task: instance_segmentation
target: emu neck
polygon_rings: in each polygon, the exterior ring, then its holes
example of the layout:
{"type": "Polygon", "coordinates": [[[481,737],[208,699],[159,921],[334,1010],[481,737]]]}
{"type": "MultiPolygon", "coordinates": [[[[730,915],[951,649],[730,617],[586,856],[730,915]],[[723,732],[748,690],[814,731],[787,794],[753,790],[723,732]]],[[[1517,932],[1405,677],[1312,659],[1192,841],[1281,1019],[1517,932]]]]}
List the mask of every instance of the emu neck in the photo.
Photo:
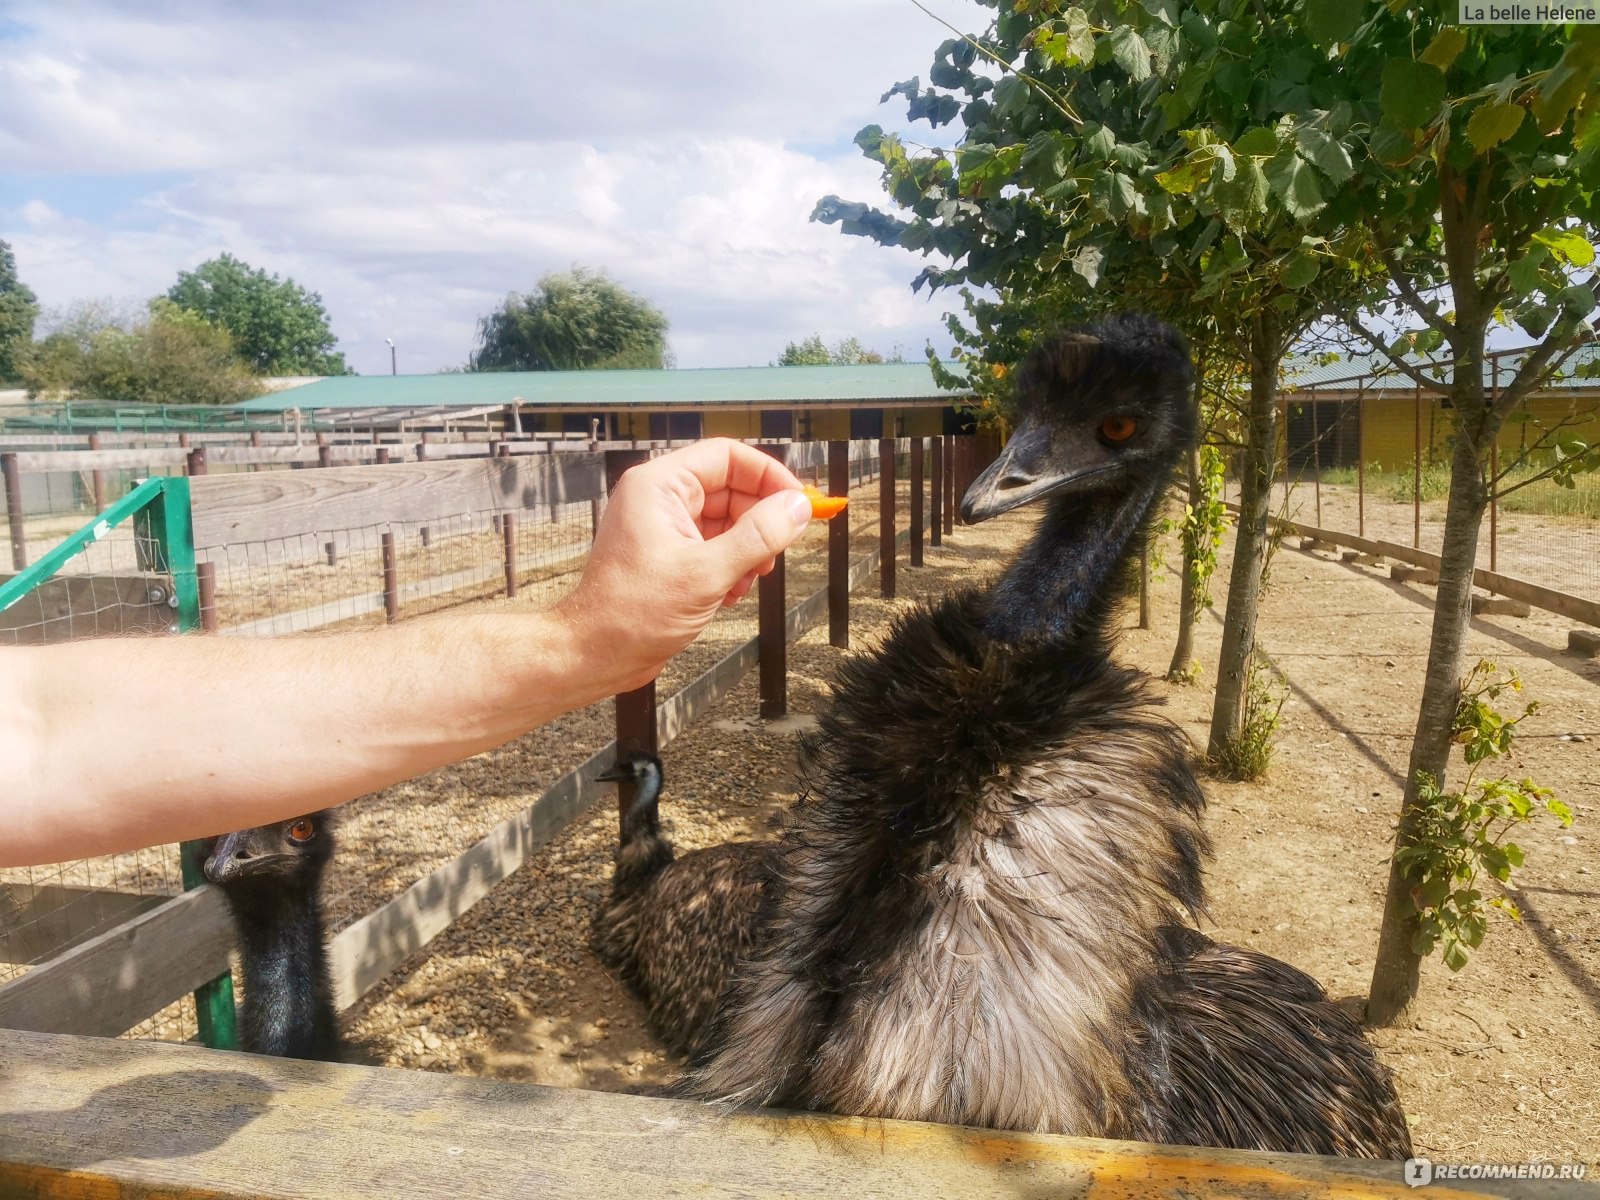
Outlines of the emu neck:
{"type": "Polygon", "coordinates": [[[995,587],[984,629],[991,637],[1004,642],[1065,642],[1100,629],[1118,597],[1124,567],[1139,546],[1149,516],[1161,492],[1166,474],[1158,472],[1129,492],[1060,497],[1050,505],[1035,536],[995,587]]]}
{"type": "Polygon", "coordinates": [[[658,804],[662,788],[662,777],[657,771],[647,771],[639,776],[634,783],[634,795],[629,807],[623,833],[623,842],[627,843],[639,838],[657,833],[659,828],[658,804]]]}
{"type": "Polygon", "coordinates": [[[337,1059],[340,1045],[329,970],[323,936],[323,918],[315,885],[304,895],[294,886],[264,880],[256,886],[230,891],[228,896],[238,930],[244,991],[240,1012],[242,1048],[250,1052],[284,1057],[329,1060],[337,1059]]]}

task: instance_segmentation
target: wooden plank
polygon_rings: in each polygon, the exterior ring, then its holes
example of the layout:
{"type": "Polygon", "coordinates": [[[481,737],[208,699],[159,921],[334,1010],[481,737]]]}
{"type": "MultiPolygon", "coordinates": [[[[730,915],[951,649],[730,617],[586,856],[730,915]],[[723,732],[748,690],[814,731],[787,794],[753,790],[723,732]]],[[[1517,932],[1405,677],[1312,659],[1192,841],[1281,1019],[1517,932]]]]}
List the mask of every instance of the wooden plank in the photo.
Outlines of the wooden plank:
{"type": "MultiPolygon", "coordinates": [[[[96,574],[88,575],[56,575],[37,586],[0,614],[0,644],[51,644],[85,637],[169,631],[173,624],[175,611],[167,602],[173,591],[168,577],[143,574],[96,574]]],[[[10,574],[0,574],[0,585],[16,577],[10,574]]]]}
{"type": "Polygon", "coordinates": [[[880,464],[879,497],[880,547],[880,595],[885,599],[894,599],[896,592],[895,563],[896,490],[895,483],[895,444],[893,439],[884,438],[879,441],[880,464]]]}
{"type": "MultiPolygon", "coordinates": [[[[473,461],[330,468],[310,471],[211,476],[193,481],[194,538],[196,547],[213,547],[358,528],[376,524],[426,521],[467,513],[508,511],[591,499],[602,485],[599,458],[587,455],[552,455],[515,458],[480,458],[473,461]]],[[[441,448],[430,443],[430,453],[441,448]]]]}
{"type": "Polygon", "coordinates": [[[47,960],[167,901],[170,897],[52,884],[0,883],[0,962],[27,964],[47,960]]]}
{"type": "MultiPolygon", "coordinates": [[[[1600,626],[1600,602],[1595,601],[1482,568],[1474,568],[1473,583],[1481,588],[1590,625],[1600,626]]],[[[1287,532],[1358,550],[1364,553],[1388,557],[1437,571],[1441,564],[1440,556],[1417,548],[1279,519],[1276,523],[1287,532]]],[[[1237,506],[1229,502],[1227,507],[1237,514],[1237,506]]]]}
{"type": "Polygon", "coordinates": [[[63,1032],[113,1038],[227,970],[234,932],[222,895],[207,886],[186,893],[72,949],[0,988],[0,1028],[63,1032]]]}
{"type": "MultiPolygon", "coordinates": [[[[6,1080],[6,1119],[0,1131],[0,1193],[34,1197],[257,1198],[268,1194],[322,1200],[454,1197],[560,1200],[616,1195],[831,1199],[938,1195],[955,1200],[995,1196],[1171,1199],[1222,1196],[1397,1200],[1410,1196],[1398,1163],[1187,1148],[778,1111],[738,1112],[688,1101],[558,1088],[444,1074],[221,1053],[197,1047],[14,1033],[0,1036],[0,1076],[6,1080]]],[[[1433,1185],[1419,1194],[1449,1200],[1475,1195],[1551,1200],[1595,1194],[1582,1185],[1559,1181],[1507,1181],[1488,1184],[1433,1185]]]]}
{"type": "Polygon", "coordinates": [[[133,449],[21,452],[16,455],[19,468],[26,473],[86,471],[96,469],[119,469],[138,470],[155,467],[171,468],[169,473],[180,473],[186,461],[187,449],[175,446],[133,449]]]}
{"type": "MultiPolygon", "coordinates": [[[[829,598],[829,644],[836,648],[849,648],[849,528],[851,517],[848,506],[829,522],[827,573],[829,598]]],[[[828,493],[833,496],[849,496],[849,442],[836,440],[828,442],[828,493]]]]}

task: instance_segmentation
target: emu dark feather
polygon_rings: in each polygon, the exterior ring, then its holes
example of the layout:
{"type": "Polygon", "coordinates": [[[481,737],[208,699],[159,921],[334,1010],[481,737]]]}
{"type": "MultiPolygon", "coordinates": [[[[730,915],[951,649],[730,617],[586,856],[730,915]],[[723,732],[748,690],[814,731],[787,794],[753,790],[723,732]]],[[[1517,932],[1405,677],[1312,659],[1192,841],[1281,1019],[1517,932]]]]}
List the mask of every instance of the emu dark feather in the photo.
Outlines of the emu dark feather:
{"type": "Polygon", "coordinates": [[[1161,716],[1142,676],[1110,662],[1119,581],[1193,432],[1187,350],[1170,328],[1135,315],[1055,335],[1030,356],[1016,374],[1023,420],[1000,458],[966,494],[969,520],[1044,500],[1040,529],[995,587],[963,593],[904,615],[879,651],[848,661],[802,762],[802,795],[774,852],[761,942],[731,984],[710,1053],[685,1088],[703,1098],[1003,1128],[1367,1156],[1406,1156],[1409,1136],[1387,1073],[1354,1026],[1304,974],[1265,956],[1214,944],[1185,926],[1203,907],[1204,802],[1182,733],[1161,716]]]}
{"type": "Polygon", "coordinates": [[[661,761],[647,754],[626,758],[606,778],[634,780],[636,793],[618,848],[611,893],[595,917],[591,939],[597,956],[645,1006],[650,1030],[671,1052],[693,1058],[704,1050],[721,997],[736,963],[753,949],[766,883],[770,843],[734,842],[676,856],[670,841],[660,832],[657,806],[662,783],[661,761]]]}

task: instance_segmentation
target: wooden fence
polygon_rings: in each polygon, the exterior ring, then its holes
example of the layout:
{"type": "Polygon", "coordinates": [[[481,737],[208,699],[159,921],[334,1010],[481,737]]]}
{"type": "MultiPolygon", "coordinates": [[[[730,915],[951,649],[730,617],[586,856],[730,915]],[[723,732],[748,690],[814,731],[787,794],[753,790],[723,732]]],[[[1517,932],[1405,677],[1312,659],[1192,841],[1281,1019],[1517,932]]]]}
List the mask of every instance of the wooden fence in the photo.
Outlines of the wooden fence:
{"type": "MultiPolygon", "coordinates": [[[[942,438],[917,446],[918,439],[882,439],[876,446],[882,476],[878,550],[850,561],[846,515],[829,528],[828,585],[791,607],[781,566],[759,582],[759,633],[665,702],[657,702],[654,683],[616,699],[616,739],[559,779],[531,806],[504,821],[463,853],[337,934],[330,945],[338,1002],[347,1007],[443,930],[590,807],[604,791],[591,777],[620,750],[659,749],[724,696],[750,669],[760,670],[760,713],[769,720],[787,712],[786,645],[826,619],[835,645],[847,644],[850,593],[876,575],[882,595],[894,595],[898,559],[921,563],[925,539],[936,545],[955,524],[954,501],[996,447],[970,438],[942,438]],[[905,526],[894,475],[901,457],[910,464],[909,511],[918,520],[905,526]]],[[[303,531],[318,532],[349,522],[424,520],[461,509],[541,510],[555,494],[568,501],[590,498],[599,468],[609,484],[652,451],[644,444],[525,461],[502,457],[450,463],[328,468],[294,474],[201,476],[204,460],[194,463],[192,526],[197,549],[303,531]]],[[[203,887],[153,907],[143,906],[112,928],[76,943],[0,988],[0,1027],[59,1033],[117,1036],[227,969],[233,935],[219,894],[203,887]]],[[[848,482],[852,445],[842,442],[771,444],[766,449],[804,466],[826,466],[830,480],[848,482]]],[[[515,586],[515,572],[507,570],[508,591],[515,586]]]]}

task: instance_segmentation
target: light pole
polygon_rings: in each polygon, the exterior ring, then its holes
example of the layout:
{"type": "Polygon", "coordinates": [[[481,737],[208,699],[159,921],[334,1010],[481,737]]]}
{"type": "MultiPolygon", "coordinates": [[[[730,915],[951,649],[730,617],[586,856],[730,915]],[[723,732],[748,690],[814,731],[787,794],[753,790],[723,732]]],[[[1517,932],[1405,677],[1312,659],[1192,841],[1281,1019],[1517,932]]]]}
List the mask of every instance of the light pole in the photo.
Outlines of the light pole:
{"type": "Polygon", "coordinates": [[[391,375],[397,375],[397,366],[396,349],[395,344],[392,338],[386,338],[385,340],[391,351],[391,375]]]}

